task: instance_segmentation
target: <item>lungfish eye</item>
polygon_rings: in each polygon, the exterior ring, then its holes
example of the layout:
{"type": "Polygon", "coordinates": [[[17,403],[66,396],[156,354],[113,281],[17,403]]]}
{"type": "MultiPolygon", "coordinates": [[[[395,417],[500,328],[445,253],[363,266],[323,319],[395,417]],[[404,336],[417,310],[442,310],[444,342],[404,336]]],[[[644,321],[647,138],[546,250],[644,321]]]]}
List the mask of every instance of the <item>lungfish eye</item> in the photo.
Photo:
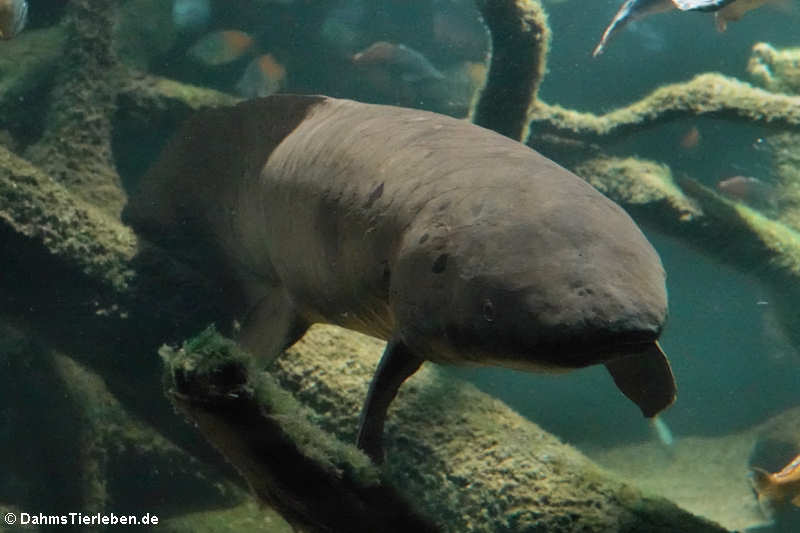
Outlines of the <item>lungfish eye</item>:
{"type": "Polygon", "coordinates": [[[490,322],[494,321],[495,317],[495,312],[493,304],[490,299],[486,298],[482,305],[482,309],[483,315],[486,321],[490,322]]]}

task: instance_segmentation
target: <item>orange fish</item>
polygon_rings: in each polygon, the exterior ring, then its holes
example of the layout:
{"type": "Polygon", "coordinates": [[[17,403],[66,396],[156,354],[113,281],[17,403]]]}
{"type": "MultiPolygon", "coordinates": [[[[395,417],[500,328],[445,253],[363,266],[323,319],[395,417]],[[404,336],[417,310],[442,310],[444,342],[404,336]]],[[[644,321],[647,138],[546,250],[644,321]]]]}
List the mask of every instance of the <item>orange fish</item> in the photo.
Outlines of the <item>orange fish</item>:
{"type": "Polygon", "coordinates": [[[383,41],[377,41],[367,48],[353,55],[352,60],[357,66],[366,68],[373,67],[381,68],[408,83],[413,83],[430,79],[439,80],[444,79],[444,75],[421,53],[402,44],[396,44],[383,41]]]}
{"type": "Polygon", "coordinates": [[[751,467],[751,482],[756,493],[760,505],[770,514],[783,508],[790,504],[800,507],[800,455],[797,455],[787,466],[777,473],[771,473],[756,467],[751,467]]]}
{"type": "Polygon", "coordinates": [[[267,96],[280,90],[283,86],[286,76],[286,70],[284,66],[275,60],[271,54],[264,54],[254,59],[247,67],[242,77],[236,85],[237,92],[246,98],[261,97],[267,96]]]}
{"type": "Polygon", "coordinates": [[[733,176],[719,181],[716,185],[717,190],[722,194],[733,200],[742,202],[758,209],[773,209],[777,207],[777,192],[774,186],[757,178],[744,176],[733,176]]]}
{"type": "Polygon", "coordinates": [[[225,30],[211,33],[203,37],[199,40],[188,50],[188,54],[197,60],[205,64],[212,66],[217,66],[232,62],[241,57],[253,47],[254,41],[252,37],[244,32],[236,30],[225,30]]]}
{"type": "Polygon", "coordinates": [[[680,145],[683,149],[687,150],[691,150],[697,147],[701,140],[701,135],[697,126],[692,126],[683,136],[680,141],[680,145]]]}

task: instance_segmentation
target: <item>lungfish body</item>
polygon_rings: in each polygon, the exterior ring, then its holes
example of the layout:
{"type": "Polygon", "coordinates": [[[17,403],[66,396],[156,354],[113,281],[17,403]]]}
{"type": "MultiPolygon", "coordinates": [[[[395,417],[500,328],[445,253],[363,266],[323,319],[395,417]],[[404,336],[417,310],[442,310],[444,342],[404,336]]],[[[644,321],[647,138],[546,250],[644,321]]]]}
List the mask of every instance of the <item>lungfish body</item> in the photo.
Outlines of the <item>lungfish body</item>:
{"type": "Polygon", "coordinates": [[[276,95],[198,114],[184,125],[146,176],[126,210],[125,218],[149,239],[189,247],[207,263],[217,265],[245,296],[246,315],[240,341],[249,349],[271,359],[299,338],[313,322],[331,323],[388,340],[363,409],[358,444],[374,458],[381,458],[381,435],[387,408],[402,382],[426,360],[446,364],[498,365],[525,370],[556,372],[605,363],[618,387],[651,417],[674,401],[675,386],[668,362],[656,343],[667,315],[665,276],[659,257],[629,216],[583,180],[522,144],[472,124],[429,112],[313,96],[276,95]]]}

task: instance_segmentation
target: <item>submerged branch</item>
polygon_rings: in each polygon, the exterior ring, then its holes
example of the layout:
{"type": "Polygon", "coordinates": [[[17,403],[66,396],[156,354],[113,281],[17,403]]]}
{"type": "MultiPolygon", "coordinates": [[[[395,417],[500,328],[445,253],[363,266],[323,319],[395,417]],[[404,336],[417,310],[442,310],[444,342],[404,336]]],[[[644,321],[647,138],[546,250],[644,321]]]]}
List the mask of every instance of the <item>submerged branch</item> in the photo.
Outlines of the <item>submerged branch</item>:
{"type": "Polygon", "coordinates": [[[208,331],[184,344],[183,350],[163,349],[173,401],[241,472],[260,499],[276,507],[295,525],[314,532],[421,531],[465,532],[470,531],[672,531],[723,532],[718,526],[691,516],[665,500],[643,497],[637,490],[614,480],[579,453],[472,386],[440,375],[427,366],[402,389],[388,423],[388,466],[380,473],[359,450],[336,439],[353,440],[358,406],[382,342],[330,326],[316,326],[279,363],[272,373],[292,395],[279,387],[272,376],[254,373],[234,344],[208,331]],[[421,510],[437,522],[435,526],[418,517],[421,510]]]}
{"type": "Polygon", "coordinates": [[[54,79],[54,86],[50,94],[44,132],[38,142],[27,150],[27,157],[53,178],[63,183],[86,201],[114,215],[120,212],[125,200],[112,155],[112,120],[119,75],[119,67],[112,41],[116,4],[113,0],[71,0],[67,6],[65,16],[66,40],[54,79]]]}
{"type": "Polygon", "coordinates": [[[580,112],[541,102],[537,103],[530,115],[531,134],[527,142],[535,145],[537,136],[552,134],[595,142],[624,137],[638,131],[684,117],[706,116],[765,125],[778,128],[797,127],[800,123],[800,97],[772,93],[752,86],[744,82],[715,73],[700,74],[688,82],[667,85],[659,88],[638,102],[603,115],[580,112]]]}
{"type": "Polygon", "coordinates": [[[518,140],[527,137],[527,114],[536,101],[540,83],[546,71],[546,61],[551,35],[545,12],[538,0],[478,0],[476,3],[490,31],[492,47],[490,65],[485,85],[481,90],[470,116],[474,123],[518,140]]]}
{"type": "Polygon", "coordinates": [[[336,532],[371,533],[376,531],[434,533],[440,529],[417,514],[391,487],[381,483],[378,470],[362,452],[337,440],[309,421],[311,413],[277,385],[273,377],[250,370],[250,357],[241,352],[233,341],[227,340],[210,328],[175,351],[165,347],[160,352],[165,362],[168,393],[176,407],[196,425],[207,439],[230,461],[247,481],[258,499],[279,511],[283,517],[302,531],[325,533],[336,532]]]}

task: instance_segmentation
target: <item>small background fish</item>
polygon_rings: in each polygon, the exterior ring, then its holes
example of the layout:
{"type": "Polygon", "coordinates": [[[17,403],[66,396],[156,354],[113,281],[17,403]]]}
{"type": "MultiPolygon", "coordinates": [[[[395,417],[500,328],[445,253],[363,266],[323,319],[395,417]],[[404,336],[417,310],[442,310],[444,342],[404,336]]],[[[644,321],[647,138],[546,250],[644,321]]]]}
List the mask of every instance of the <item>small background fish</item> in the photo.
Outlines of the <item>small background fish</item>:
{"type": "Polygon", "coordinates": [[[240,58],[254,46],[254,39],[247,33],[237,30],[225,30],[211,33],[201,38],[188,50],[188,54],[198,61],[210,66],[217,66],[232,62],[240,58]]]}
{"type": "Polygon", "coordinates": [[[702,137],[700,133],[699,128],[695,125],[687,130],[685,134],[681,137],[680,144],[681,148],[685,150],[692,150],[698,147],[701,141],[702,137]]]}
{"type": "Polygon", "coordinates": [[[758,467],[751,467],[751,482],[756,493],[759,503],[767,516],[771,517],[785,512],[790,505],[800,508],[800,454],[778,472],[772,473],[758,467]]]}
{"type": "Polygon", "coordinates": [[[374,67],[386,69],[404,81],[410,83],[414,83],[429,79],[440,80],[445,77],[423,54],[405,45],[380,41],[374,43],[367,48],[355,54],[352,59],[354,64],[363,67],[374,67]]]}
{"type": "Polygon", "coordinates": [[[0,39],[7,40],[13,38],[23,30],[27,22],[28,8],[28,4],[26,0],[0,0],[0,39]]]}
{"type": "Polygon", "coordinates": [[[716,185],[717,190],[724,195],[733,200],[742,202],[749,205],[754,208],[762,210],[774,210],[777,206],[777,195],[776,188],[772,185],[757,178],[744,176],[735,176],[719,181],[716,185]]]}
{"type": "Polygon", "coordinates": [[[626,0],[621,6],[607,27],[593,52],[595,57],[603,53],[611,39],[624,28],[633,22],[653,14],[662,13],[676,10],[685,11],[714,12],[716,24],[719,31],[725,31],[728,22],[738,20],[746,13],[769,3],[782,2],[786,0],[626,0]]]}
{"type": "Polygon", "coordinates": [[[286,77],[286,68],[281,64],[270,54],[264,54],[250,61],[242,77],[236,85],[237,93],[246,98],[263,97],[279,91],[283,87],[286,77]]]}

